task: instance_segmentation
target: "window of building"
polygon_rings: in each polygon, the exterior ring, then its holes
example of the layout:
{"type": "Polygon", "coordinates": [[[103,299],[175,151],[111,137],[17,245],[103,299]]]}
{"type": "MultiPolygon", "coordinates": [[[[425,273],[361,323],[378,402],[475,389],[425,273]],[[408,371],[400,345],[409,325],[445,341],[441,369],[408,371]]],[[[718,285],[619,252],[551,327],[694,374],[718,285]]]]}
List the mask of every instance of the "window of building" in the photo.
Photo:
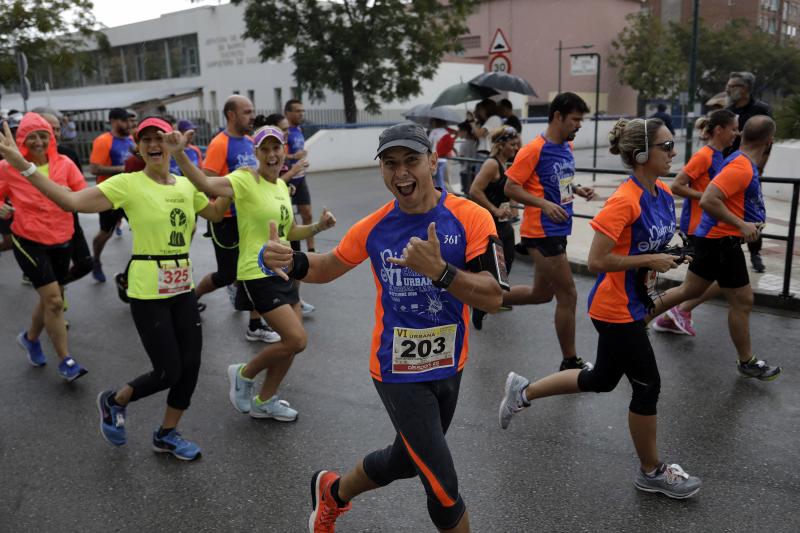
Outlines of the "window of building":
{"type": "Polygon", "coordinates": [[[248,99],[250,100],[254,107],[255,107],[256,103],[255,102],[255,91],[251,89],[247,91],[248,99]]]}
{"type": "Polygon", "coordinates": [[[458,38],[458,40],[464,49],[472,49],[481,48],[481,35],[471,35],[469,36],[463,36],[458,38]]]}
{"type": "Polygon", "coordinates": [[[274,108],[277,112],[281,112],[283,106],[282,89],[281,87],[274,87],[274,108]]]}
{"type": "Polygon", "coordinates": [[[295,99],[302,100],[302,91],[300,87],[295,86],[290,88],[291,99],[295,99]]]}

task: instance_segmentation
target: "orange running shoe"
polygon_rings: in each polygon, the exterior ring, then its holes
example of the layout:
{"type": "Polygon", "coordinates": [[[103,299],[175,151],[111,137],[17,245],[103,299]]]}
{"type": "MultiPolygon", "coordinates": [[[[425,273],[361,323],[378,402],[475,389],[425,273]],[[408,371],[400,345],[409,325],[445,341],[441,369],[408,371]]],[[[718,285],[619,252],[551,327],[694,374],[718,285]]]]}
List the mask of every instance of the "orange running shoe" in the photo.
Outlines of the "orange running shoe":
{"type": "Polygon", "coordinates": [[[335,522],[338,516],[351,509],[351,502],[343,507],[339,507],[332,495],[330,489],[333,482],[340,478],[339,473],[321,470],[312,475],[311,485],[312,511],[309,518],[309,533],[335,533],[335,522]]]}

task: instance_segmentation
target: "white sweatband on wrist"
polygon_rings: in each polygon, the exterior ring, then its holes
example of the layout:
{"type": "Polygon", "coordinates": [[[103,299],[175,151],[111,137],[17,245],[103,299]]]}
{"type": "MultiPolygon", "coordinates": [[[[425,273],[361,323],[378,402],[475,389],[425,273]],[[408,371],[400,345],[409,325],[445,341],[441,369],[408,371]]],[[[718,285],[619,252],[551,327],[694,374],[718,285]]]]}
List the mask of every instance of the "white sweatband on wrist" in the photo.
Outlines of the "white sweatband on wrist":
{"type": "Polygon", "coordinates": [[[20,171],[20,174],[25,177],[29,177],[30,176],[37,171],[37,166],[33,163],[29,163],[29,167],[25,170],[24,171],[20,171]]]}

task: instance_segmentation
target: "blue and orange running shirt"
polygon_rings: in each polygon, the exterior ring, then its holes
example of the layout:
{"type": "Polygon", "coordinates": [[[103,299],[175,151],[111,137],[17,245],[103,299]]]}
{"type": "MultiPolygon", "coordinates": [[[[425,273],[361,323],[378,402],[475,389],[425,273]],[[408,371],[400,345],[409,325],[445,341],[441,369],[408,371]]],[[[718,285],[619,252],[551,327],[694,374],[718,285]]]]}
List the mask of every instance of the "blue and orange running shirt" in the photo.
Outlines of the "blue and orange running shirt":
{"type": "MultiPolygon", "coordinates": [[[[689,187],[701,193],[704,192],[710,182],[722,168],[724,157],[720,151],[706,145],[696,152],[682,170],[690,179],[689,187]]],[[[680,220],[680,230],[689,235],[694,235],[702,215],[702,211],[697,200],[686,198],[683,202],[682,212],[680,220]]]]}
{"type": "MultiPolygon", "coordinates": [[[[255,154],[253,140],[249,137],[233,137],[223,130],[212,139],[207,148],[205,160],[202,168],[213,172],[218,176],[225,176],[237,169],[243,167],[257,168],[258,164],[255,154]]],[[[236,215],[235,206],[233,202],[224,216],[228,217],[236,215]]]]}
{"type": "MultiPolygon", "coordinates": [[[[609,198],[604,206],[590,223],[593,229],[611,238],[616,244],[611,252],[616,255],[627,256],[657,253],[668,245],[676,230],[675,204],[670,190],[661,180],[657,180],[656,195],[651,195],[634,176],[630,176],[609,198]]],[[[590,318],[612,323],[626,323],[644,319],[647,314],[645,304],[639,300],[636,290],[636,269],[627,271],[600,273],[589,295],[588,304],[590,318]]]]}
{"type": "MultiPolygon", "coordinates": [[[[709,185],[718,188],[725,196],[724,204],[732,214],[746,222],[763,223],[766,219],[766,212],[760,184],[758,168],[748,157],[737,150],[726,158],[722,168],[709,185]]],[[[730,236],[741,237],[742,235],[739,229],[727,223],[718,221],[704,211],[696,231],[695,236],[716,239],[730,236]]]]}
{"type": "MultiPolygon", "coordinates": [[[[125,161],[132,153],[131,149],[135,147],[135,142],[130,136],[126,137],[116,137],[110,132],[105,132],[94,139],[90,156],[90,163],[102,166],[124,166],[125,161]]],[[[110,176],[106,175],[99,175],[95,177],[97,184],[101,183],[110,176]]]]}
{"type": "Polygon", "coordinates": [[[525,207],[519,235],[528,238],[540,238],[554,236],[567,236],[571,234],[573,208],[572,204],[574,197],[573,183],[575,168],[572,144],[568,142],[560,144],[550,142],[541,134],[521,149],[515,158],[514,163],[506,172],[507,177],[522,186],[524,190],[532,195],[560,205],[570,215],[565,222],[556,222],[545,216],[540,208],[529,206],[525,207]]]}
{"type": "Polygon", "coordinates": [[[468,357],[468,339],[469,307],[444,290],[434,286],[429,278],[410,269],[388,262],[390,257],[399,258],[410,238],[415,236],[427,240],[428,225],[434,221],[443,259],[460,269],[465,269],[468,262],[486,251],[490,236],[497,234],[490,212],[470,201],[443,192],[436,207],[425,214],[406,214],[393,201],[361,220],[350,229],[334,251],[335,256],[344,263],[354,267],[369,257],[377,291],[375,311],[376,322],[373,332],[369,370],[374,379],[389,383],[433,381],[449,377],[463,369],[468,357]]]}
{"type": "MultiPolygon", "coordinates": [[[[305,150],[305,139],[301,126],[296,126],[288,128],[287,145],[287,150],[288,154],[293,154],[305,150]]],[[[303,180],[306,176],[304,171],[291,179],[291,182],[295,183],[303,180]]],[[[289,168],[293,167],[298,161],[298,160],[286,158],[286,163],[289,168]]]]}

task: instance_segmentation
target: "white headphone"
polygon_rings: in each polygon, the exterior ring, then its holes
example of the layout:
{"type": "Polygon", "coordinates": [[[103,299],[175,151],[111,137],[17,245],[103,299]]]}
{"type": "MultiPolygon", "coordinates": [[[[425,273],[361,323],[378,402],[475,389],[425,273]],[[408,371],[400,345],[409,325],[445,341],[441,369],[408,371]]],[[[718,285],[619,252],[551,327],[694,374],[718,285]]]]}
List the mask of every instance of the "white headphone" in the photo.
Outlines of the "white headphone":
{"type": "Polygon", "coordinates": [[[635,154],[635,159],[636,163],[642,165],[646,164],[649,158],[649,142],[647,128],[647,120],[645,117],[644,121],[645,143],[644,151],[641,151],[635,154]]]}

